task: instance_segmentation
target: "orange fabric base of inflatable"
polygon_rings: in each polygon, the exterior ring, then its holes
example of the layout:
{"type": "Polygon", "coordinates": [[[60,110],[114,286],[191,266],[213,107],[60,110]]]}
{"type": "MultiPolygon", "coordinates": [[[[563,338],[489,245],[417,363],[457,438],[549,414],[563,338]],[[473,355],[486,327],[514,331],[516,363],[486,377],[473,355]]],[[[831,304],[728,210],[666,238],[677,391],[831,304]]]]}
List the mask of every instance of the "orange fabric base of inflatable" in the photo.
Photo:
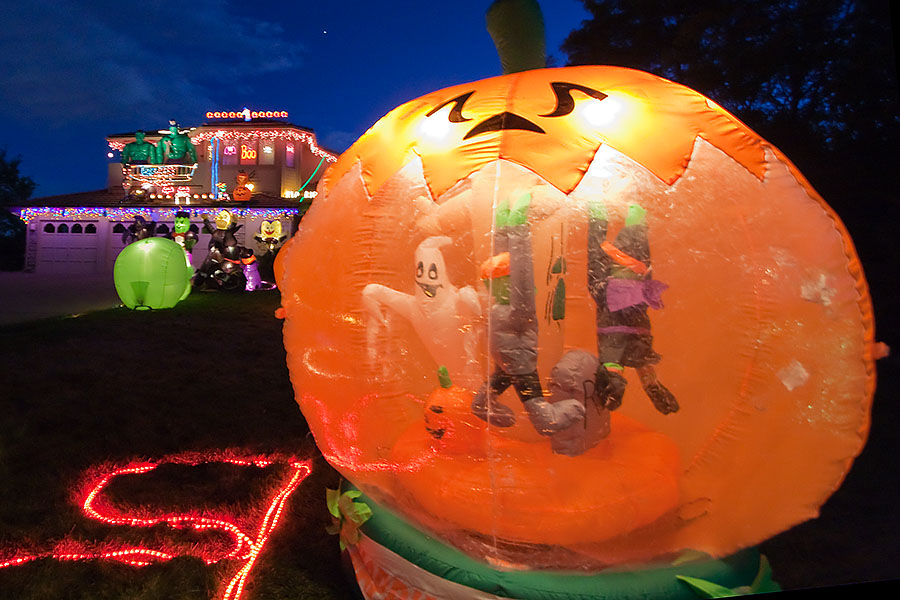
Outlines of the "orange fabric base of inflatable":
{"type": "Polygon", "coordinates": [[[541,443],[527,443],[503,437],[493,429],[482,436],[485,446],[472,453],[447,452],[447,440],[435,440],[420,423],[410,428],[398,439],[391,458],[401,463],[431,450],[433,456],[416,472],[396,474],[405,496],[446,525],[447,531],[463,529],[515,542],[566,546],[595,543],[611,539],[652,523],[676,507],[679,499],[680,464],[677,447],[667,436],[650,430],[636,421],[613,412],[609,437],[583,455],[574,458],[552,453],[549,439],[541,443]]]}

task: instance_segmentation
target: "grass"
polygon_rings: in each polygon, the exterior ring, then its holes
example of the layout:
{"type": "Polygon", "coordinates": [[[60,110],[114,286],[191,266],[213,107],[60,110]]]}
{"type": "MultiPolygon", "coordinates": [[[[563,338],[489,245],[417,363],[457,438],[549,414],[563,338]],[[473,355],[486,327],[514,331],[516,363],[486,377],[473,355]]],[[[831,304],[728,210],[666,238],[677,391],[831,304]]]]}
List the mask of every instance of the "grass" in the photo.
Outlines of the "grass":
{"type": "MultiPolygon", "coordinates": [[[[285,363],[280,322],[272,316],[280,298],[277,291],[248,294],[193,294],[172,310],[141,312],[119,309],[0,328],[0,559],[22,548],[46,547],[56,540],[129,541],[177,538],[188,544],[198,541],[162,527],[147,530],[103,525],[83,517],[71,497],[83,473],[94,465],[194,451],[239,448],[258,453],[279,452],[315,458],[313,473],[290,498],[286,513],[252,573],[244,599],[350,599],[351,589],[343,575],[337,540],[324,532],[328,519],[324,504],[324,488],[336,486],[339,476],[319,457],[294,398],[285,363]]],[[[893,509],[900,495],[896,464],[898,406],[895,391],[900,383],[900,359],[896,353],[879,363],[879,390],[875,400],[869,442],[840,489],[823,507],[821,516],[761,544],[784,588],[791,589],[900,578],[900,513],[893,509]]],[[[204,599],[222,596],[223,569],[187,556],[140,569],[101,561],[61,562],[46,560],[0,570],[0,599],[204,599]]],[[[151,475],[112,483],[107,494],[119,504],[182,510],[214,506],[238,512],[261,503],[277,472],[247,470],[220,464],[201,467],[163,465],[151,475]]],[[[897,329],[891,305],[875,303],[883,326],[879,338],[890,342],[897,329]]],[[[892,297],[875,267],[876,298],[892,297]]]]}
{"type": "MultiPolygon", "coordinates": [[[[47,548],[59,540],[74,539],[100,543],[179,538],[188,534],[160,526],[149,529],[105,525],[85,518],[72,499],[84,471],[103,462],[121,464],[135,458],[157,459],[180,452],[239,448],[255,453],[278,452],[303,457],[319,456],[290,387],[281,338],[281,322],[272,316],[280,297],[275,291],[250,294],[193,294],[172,310],[144,312],[116,309],[70,318],[56,318],[0,328],[0,479],[0,558],[27,548],[47,548]]],[[[324,487],[335,487],[339,476],[317,457],[311,475],[290,498],[286,512],[253,571],[244,598],[349,599],[336,539],[324,533],[328,518],[324,503],[324,487]]],[[[207,566],[198,558],[184,557],[142,568],[101,561],[63,562],[47,559],[0,571],[0,599],[94,598],[201,599],[221,596],[224,564],[207,566]]],[[[106,494],[119,505],[178,510],[213,508],[232,514],[263,504],[278,471],[215,464],[196,467],[163,464],[153,474],[116,479],[106,494]]]]}

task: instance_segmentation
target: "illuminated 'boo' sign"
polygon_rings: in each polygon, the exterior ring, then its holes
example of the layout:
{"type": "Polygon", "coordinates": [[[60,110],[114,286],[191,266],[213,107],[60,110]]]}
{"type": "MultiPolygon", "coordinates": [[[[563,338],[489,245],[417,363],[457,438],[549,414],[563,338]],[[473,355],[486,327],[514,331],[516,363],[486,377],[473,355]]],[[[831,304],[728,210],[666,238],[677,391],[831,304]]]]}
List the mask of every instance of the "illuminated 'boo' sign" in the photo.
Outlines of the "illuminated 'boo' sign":
{"type": "Polygon", "coordinates": [[[252,111],[245,108],[241,111],[224,111],[206,112],[206,119],[235,119],[242,118],[248,120],[258,118],[288,118],[288,111],[252,111]]]}

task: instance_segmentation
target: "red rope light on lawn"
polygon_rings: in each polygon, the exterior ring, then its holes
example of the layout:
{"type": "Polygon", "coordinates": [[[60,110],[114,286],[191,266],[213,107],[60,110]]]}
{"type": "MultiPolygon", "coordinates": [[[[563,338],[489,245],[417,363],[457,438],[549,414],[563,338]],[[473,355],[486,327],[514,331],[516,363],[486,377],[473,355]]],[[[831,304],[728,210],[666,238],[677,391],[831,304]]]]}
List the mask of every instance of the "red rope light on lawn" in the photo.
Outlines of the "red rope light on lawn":
{"type": "MultiPolygon", "coordinates": [[[[237,456],[233,452],[176,454],[153,462],[132,463],[118,467],[93,470],[95,474],[84,483],[80,503],[85,516],[109,525],[150,527],[163,523],[173,528],[192,528],[199,531],[218,530],[231,537],[231,546],[229,550],[197,552],[208,566],[224,560],[244,561],[242,565],[224,587],[223,600],[239,600],[251,571],[270,536],[276,527],[289,497],[311,472],[311,462],[299,460],[293,457],[269,456],[237,456]],[[269,500],[267,510],[253,538],[233,520],[196,514],[170,514],[159,516],[134,516],[121,513],[111,506],[102,502],[102,493],[114,479],[121,476],[147,474],[163,464],[178,464],[192,466],[218,462],[263,468],[282,463],[290,467],[290,476],[279,484],[275,493],[269,500]]],[[[179,548],[154,549],[142,547],[125,547],[97,549],[77,540],[64,540],[52,551],[22,554],[0,562],[0,569],[22,565],[36,560],[48,558],[63,561],[108,560],[138,567],[171,560],[186,553],[179,548]]]]}

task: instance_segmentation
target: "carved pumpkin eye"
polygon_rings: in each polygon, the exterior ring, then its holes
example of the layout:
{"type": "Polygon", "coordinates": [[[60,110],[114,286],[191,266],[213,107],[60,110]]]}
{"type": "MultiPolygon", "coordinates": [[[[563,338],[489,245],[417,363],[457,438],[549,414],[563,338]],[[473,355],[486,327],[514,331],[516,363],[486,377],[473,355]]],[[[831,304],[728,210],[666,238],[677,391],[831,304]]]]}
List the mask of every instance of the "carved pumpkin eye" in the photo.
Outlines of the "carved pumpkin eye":
{"type": "Polygon", "coordinates": [[[449,122],[456,123],[472,120],[463,116],[461,112],[463,105],[474,92],[474,90],[449,100],[429,111],[426,115],[426,117],[430,117],[445,107],[452,103],[453,105],[448,117],[449,122]]]}
{"type": "MultiPolygon", "coordinates": [[[[546,133],[542,127],[523,116],[507,111],[492,115],[473,126],[462,139],[466,140],[482,133],[505,130],[514,130],[531,131],[535,133],[546,133]]],[[[435,107],[426,114],[426,119],[443,113],[447,106],[451,106],[445,122],[426,121],[423,131],[433,138],[443,137],[447,132],[447,123],[460,123],[473,120],[462,115],[462,107],[475,91],[470,91],[453,98],[435,107]]],[[[607,99],[607,94],[583,85],[565,82],[550,82],[551,87],[556,98],[556,107],[552,112],[538,116],[546,118],[560,117],[568,115],[575,109],[575,101],[572,97],[572,91],[577,91],[597,100],[607,99]]]]}
{"type": "Polygon", "coordinates": [[[551,86],[556,97],[557,102],[556,107],[552,112],[539,116],[546,117],[558,117],[570,114],[575,109],[575,102],[571,95],[572,90],[576,90],[598,100],[603,100],[608,97],[607,94],[582,85],[564,82],[552,82],[551,86]]]}

